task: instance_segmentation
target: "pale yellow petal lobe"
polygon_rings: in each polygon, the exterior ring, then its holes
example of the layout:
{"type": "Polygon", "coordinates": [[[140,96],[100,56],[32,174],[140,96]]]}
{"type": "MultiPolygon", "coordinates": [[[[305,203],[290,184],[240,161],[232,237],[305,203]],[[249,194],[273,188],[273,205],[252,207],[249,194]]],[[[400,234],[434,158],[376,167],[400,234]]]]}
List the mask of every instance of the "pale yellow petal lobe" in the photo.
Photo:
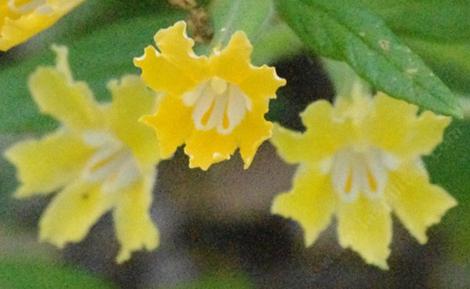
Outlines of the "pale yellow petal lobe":
{"type": "Polygon", "coordinates": [[[47,208],[41,218],[39,226],[40,230],[40,239],[55,245],[61,248],[70,242],[77,242],[82,240],[86,236],[90,229],[103,214],[110,209],[114,201],[112,197],[101,192],[98,185],[89,184],[78,181],[69,185],[54,198],[47,208]]]}
{"type": "Polygon", "coordinates": [[[437,115],[429,111],[425,111],[416,120],[413,125],[413,129],[414,133],[410,140],[406,145],[406,146],[403,150],[407,152],[407,154],[411,156],[422,155],[429,155],[436,147],[439,144],[443,141],[444,132],[450,123],[452,118],[449,117],[437,115]]]}
{"type": "Polygon", "coordinates": [[[278,125],[274,125],[273,134],[271,141],[276,148],[278,153],[284,161],[294,164],[299,163],[306,159],[307,156],[310,152],[310,146],[308,142],[304,141],[304,136],[302,133],[290,130],[282,127],[278,125]]]}
{"type": "Polygon", "coordinates": [[[64,186],[74,179],[78,177],[83,166],[87,159],[91,155],[92,150],[84,145],[81,139],[75,135],[59,129],[56,133],[47,136],[40,140],[28,140],[17,143],[6,151],[5,155],[8,160],[17,167],[17,175],[21,186],[17,190],[15,196],[20,197],[28,197],[34,194],[41,194],[50,193],[64,186]]]}
{"type": "Polygon", "coordinates": [[[159,160],[158,147],[158,142],[154,133],[150,128],[139,122],[139,118],[143,115],[153,112],[157,102],[156,94],[147,89],[144,83],[136,76],[124,76],[120,81],[112,81],[107,85],[113,97],[112,101],[107,112],[108,121],[114,134],[128,146],[139,161],[139,163],[147,167],[152,167],[159,160]]]}
{"type": "Polygon", "coordinates": [[[403,101],[395,99],[383,94],[378,94],[374,99],[374,111],[369,116],[364,124],[364,128],[370,140],[370,142],[383,149],[410,160],[422,155],[427,155],[442,141],[442,137],[445,129],[450,123],[450,117],[439,116],[431,112],[427,111],[418,116],[418,107],[403,101]]]}
{"type": "Polygon", "coordinates": [[[117,259],[118,264],[130,259],[132,252],[143,249],[152,250],[158,246],[159,240],[159,233],[151,218],[150,211],[152,200],[152,191],[154,174],[149,174],[149,176],[139,181],[121,193],[122,194],[117,203],[113,214],[115,222],[116,234],[121,246],[117,259]]]}
{"type": "Polygon", "coordinates": [[[361,195],[355,202],[349,203],[340,202],[337,214],[338,222],[338,235],[340,245],[345,248],[350,248],[360,254],[367,263],[375,265],[383,269],[388,269],[387,260],[390,253],[390,246],[392,235],[392,222],[390,209],[386,203],[382,200],[370,200],[361,195]]]}
{"type": "Polygon", "coordinates": [[[32,74],[29,80],[29,86],[32,96],[42,112],[50,115],[60,121],[69,128],[75,130],[91,129],[102,125],[101,112],[94,98],[92,93],[86,84],[82,82],[76,82],[71,79],[63,60],[66,50],[61,50],[57,49],[59,62],[57,68],[53,67],[40,67],[32,74]]]}
{"type": "Polygon", "coordinates": [[[284,193],[276,197],[271,208],[271,212],[294,220],[300,224],[305,233],[305,242],[306,246],[312,245],[315,241],[320,233],[330,224],[333,213],[336,207],[336,200],[329,181],[329,177],[312,168],[301,167],[296,174],[292,190],[288,193],[284,193]]]}
{"type": "Polygon", "coordinates": [[[310,104],[301,115],[302,120],[307,129],[304,135],[304,143],[310,146],[308,153],[304,155],[304,160],[316,161],[320,160],[333,154],[340,149],[351,143],[353,139],[354,131],[350,120],[336,116],[335,108],[327,101],[321,100],[310,104]]]}
{"type": "Polygon", "coordinates": [[[390,179],[386,194],[387,199],[393,208],[395,213],[411,234],[422,244],[427,242],[426,230],[432,225],[439,223],[444,214],[451,208],[457,205],[456,200],[440,187],[429,182],[429,178],[423,168],[413,163],[408,163],[399,168],[398,170],[390,174],[390,179]]]}
{"type": "Polygon", "coordinates": [[[162,158],[166,158],[171,157],[178,147],[184,143],[186,139],[190,136],[193,129],[193,123],[191,117],[191,109],[183,104],[182,101],[175,97],[170,96],[162,97],[162,98],[159,102],[156,114],[145,116],[141,119],[144,123],[155,129],[155,132],[159,141],[160,154],[162,158]]]}

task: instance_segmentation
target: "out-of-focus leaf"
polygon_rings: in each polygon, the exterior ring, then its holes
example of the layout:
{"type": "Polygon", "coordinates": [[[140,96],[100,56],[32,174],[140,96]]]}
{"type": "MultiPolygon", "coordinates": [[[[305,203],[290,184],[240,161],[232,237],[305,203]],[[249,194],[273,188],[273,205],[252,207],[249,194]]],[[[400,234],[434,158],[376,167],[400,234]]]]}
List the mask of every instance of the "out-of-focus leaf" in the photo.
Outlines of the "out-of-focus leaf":
{"type": "Polygon", "coordinates": [[[328,72],[329,78],[332,82],[335,89],[335,93],[337,97],[343,97],[350,98],[353,87],[359,83],[362,88],[362,91],[370,93],[370,89],[369,84],[360,78],[346,63],[342,62],[335,61],[330,59],[323,59],[323,63],[325,68],[328,72]]]}
{"type": "MultiPolygon", "coordinates": [[[[15,175],[15,171],[12,165],[7,162],[4,158],[0,157],[0,218],[7,217],[12,207],[12,198],[11,194],[13,193],[17,183],[15,175]]],[[[0,136],[0,152],[3,152],[16,138],[9,137],[5,136],[0,136]]]]}
{"type": "MultiPolygon", "coordinates": [[[[272,0],[213,0],[209,8],[210,13],[215,33],[212,42],[209,46],[214,47],[223,46],[230,38],[233,33],[239,30],[244,31],[248,36],[254,47],[253,56],[253,63],[260,65],[274,62],[280,58],[287,57],[300,51],[303,45],[295,33],[283,22],[279,20],[275,12],[272,0]]],[[[205,47],[207,53],[209,47],[205,47]]]]}
{"type": "Polygon", "coordinates": [[[456,98],[443,82],[426,66],[422,60],[405,45],[398,38],[386,25],[382,19],[368,8],[354,1],[342,0],[275,0],[278,10],[286,21],[308,47],[320,55],[338,60],[347,62],[358,74],[376,88],[394,97],[418,104],[424,108],[440,113],[461,117],[461,112],[456,98]]]}
{"type": "Polygon", "coordinates": [[[254,44],[253,61],[254,63],[259,65],[272,63],[282,58],[292,56],[299,52],[303,48],[303,44],[294,32],[283,22],[279,22],[274,24],[266,29],[256,40],[254,44]]]}
{"type": "Polygon", "coordinates": [[[269,26],[272,17],[274,13],[274,9],[272,0],[213,0],[211,4],[210,11],[215,33],[212,44],[213,47],[226,44],[230,38],[232,34],[238,30],[244,31],[252,42],[256,41],[263,29],[269,26]]]}
{"type": "MultiPolygon", "coordinates": [[[[149,16],[129,19],[105,27],[77,40],[70,40],[60,44],[69,45],[71,66],[76,79],[86,81],[91,87],[99,99],[109,97],[106,90],[106,84],[110,78],[117,78],[126,73],[138,73],[132,62],[133,58],[142,54],[145,46],[152,43],[154,33],[160,28],[168,26],[185,16],[181,13],[175,12],[171,14],[149,16]]],[[[54,128],[54,124],[49,118],[39,114],[38,110],[31,98],[27,86],[28,77],[38,65],[49,65],[53,63],[53,55],[51,50],[19,63],[13,63],[0,71],[0,133],[38,132],[54,128]]]]}
{"type": "Polygon", "coordinates": [[[389,26],[393,31],[401,36],[406,36],[440,42],[468,42],[470,38],[470,23],[469,19],[470,11],[470,2],[458,0],[396,0],[392,1],[388,0],[360,0],[367,6],[383,17],[389,26]]]}
{"type": "Polygon", "coordinates": [[[44,263],[30,260],[0,260],[0,288],[11,289],[23,289],[27,288],[42,289],[57,289],[61,288],[68,289],[108,289],[115,288],[107,282],[98,279],[80,270],[57,264],[44,263]]]}
{"type": "Polygon", "coordinates": [[[470,142],[470,121],[455,121],[446,131],[444,142],[428,157],[425,160],[433,182],[442,186],[458,200],[458,206],[450,210],[449,214],[443,220],[443,225],[447,230],[448,234],[448,240],[455,255],[462,259],[470,261],[470,232],[467,227],[470,222],[470,150],[469,144],[470,142]]]}
{"type": "Polygon", "coordinates": [[[470,1],[451,0],[447,1],[435,0],[400,0],[396,1],[380,0],[363,0],[362,2],[383,17],[392,30],[398,35],[431,66],[438,76],[450,87],[454,90],[470,94],[470,23],[469,19],[470,11],[470,1]]]}

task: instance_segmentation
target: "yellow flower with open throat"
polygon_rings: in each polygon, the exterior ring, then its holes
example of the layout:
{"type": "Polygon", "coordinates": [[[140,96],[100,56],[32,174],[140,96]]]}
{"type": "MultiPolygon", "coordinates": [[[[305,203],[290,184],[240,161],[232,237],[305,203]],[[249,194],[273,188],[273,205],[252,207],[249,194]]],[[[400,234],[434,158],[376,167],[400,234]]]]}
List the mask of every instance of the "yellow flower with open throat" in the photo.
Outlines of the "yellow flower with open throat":
{"type": "Polygon", "coordinates": [[[28,40],[30,38],[53,25],[62,17],[84,1],[85,0],[0,0],[0,50],[5,51],[28,40]]]}
{"type": "Polygon", "coordinates": [[[430,183],[429,178],[420,157],[429,154],[442,141],[443,133],[450,121],[449,117],[439,116],[427,111],[417,115],[418,107],[380,93],[373,98],[356,94],[351,100],[339,99],[333,107],[329,102],[321,100],[310,105],[301,115],[307,129],[305,133],[295,132],[276,126],[272,140],[283,159],[291,163],[300,163],[296,173],[291,191],[277,196],[272,204],[272,213],[293,219],[299,223],[305,233],[305,242],[307,246],[313,244],[321,232],[329,225],[334,213],[337,219],[337,231],[340,245],[358,252],[366,262],[386,269],[392,234],[391,211],[393,211],[411,234],[423,245],[427,240],[426,231],[429,226],[438,222],[448,209],[456,205],[456,201],[441,188],[430,183]]]}
{"type": "Polygon", "coordinates": [[[156,91],[164,93],[160,101],[158,109],[154,115],[144,117],[143,121],[154,128],[160,142],[160,150],[162,157],[170,157],[179,146],[185,144],[185,152],[190,158],[190,167],[198,167],[206,170],[213,164],[230,158],[238,146],[246,168],[250,165],[259,145],[271,135],[272,125],[263,118],[268,109],[269,99],[275,97],[276,90],[286,82],[277,76],[274,68],[266,66],[256,67],[250,64],[252,47],[244,32],[236,32],[223,50],[215,50],[210,57],[195,55],[192,49],[195,42],[186,35],[186,23],[181,21],[169,28],[161,30],[154,36],[158,49],[148,45],[143,56],[134,60],[135,64],[142,69],[142,77],[146,84],[156,91]]]}
{"type": "Polygon", "coordinates": [[[95,101],[91,91],[85,83],[73,81],[67,60],[67,49],[63,47],[53,47],[58,54],[56,67],[40,67],[30,76],[29,84],[32,95],[42,112],[52,116],[61,122],[62,126],[39,140],[26,140],[14,145],[6,151],[6,156],[17,168],[20,185],[15,195],[22,198],[59,191],[40,219],[40,239],[61,247],[70,242],[78,242],[84,238],[94,223],[106,212],[112,210],[118,240],[121,246],[117,261],[122,262],[130,258],[133,251],[145,248],[149,250],[156,248],[159,238],[158,232],[149,213],[152,201],[152,190],[156,172],[155,167],[160,159],[154,148],[159,145],[151,129],[137,121],[140,116],[151,111],[156,101],[155,94],[147,88],[138,76],[125,76],[119,81],[112,81],[107,85],[112,94],[112,102],[100,104],[95,101]]]}

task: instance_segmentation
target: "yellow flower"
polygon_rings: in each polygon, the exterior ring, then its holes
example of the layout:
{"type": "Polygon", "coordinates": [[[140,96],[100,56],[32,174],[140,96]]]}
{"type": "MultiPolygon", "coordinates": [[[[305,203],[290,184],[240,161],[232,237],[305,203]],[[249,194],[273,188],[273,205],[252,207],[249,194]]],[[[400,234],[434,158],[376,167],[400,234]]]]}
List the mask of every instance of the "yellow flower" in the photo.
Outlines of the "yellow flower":
{"type": "Polygon", "coordinates": [[[42,31],[50,27],[62,17],[84,1],[85,0],[0,0],[0,50],[5,51],[28,40],[30,38],[42,31]]]}
{"type": "Polygon", "coordinates": [[[69,242],[78,242],[84,238],[93,224],[106,212],[112,210],[118,240],[121,246],[117,259],[119,263],[129,259],[132,252],[144,248],[151,250],[157,247],[159,238],[158,231],[153,223],[149,212],[152,201],[152,191],[159,155],[154,151],[158,144],[152,131],[138,122],[139,115],[150,112],[155,103],[155,94],[147,89],[138,76],[125,76],[119,81],[112,81],[107,85],[113,97],[112,102],[104,104],[97,103],[87,85],[73,80],[67,61],[67,49],[63,47],[53,47],[58,54],[56,67],[41,67],[30,77],[29,84],[33,97],[42,112],[52,116],[61,122],[61,127],[39,140],[26,140],[14,145],[6,151],[6,158],[17,167],[20,186],[16,192],[16,197],[24,198],[39,194],[49,194],[55,191],[59,191],[40,219],[40,239],[62,248],[69,242]]]}
{"type": "Polygon", "coordinates": [[[356,95],[351,100],[339,99],[334,107],[327,101],[318,101],[310,105],[301,116],[307,129],[305,133],[298,133],[276,126],[272,141],[283,159],[291,163],[300,163],[296,173],[291,191],[277,196],[272,206],[272,213],[296,220],[305,232],[305,242],[307,246],[313,244],[319,235],[330,223],[333,215],[336,215],[338,236],[340,245],[345,248],[350,248],[360,254],[366,262],[386,269],[392,233],[391,211],[393,211],[411,234],[423,245],[427,240],[426,231],[429,226],[438,223],[447,210],[456,205],[456,201],[440,187],[431,184],[427,173],[421,160],[421,156],[429,154],[442,140],[443,132],[450,122],[449,118],[427,111],[417,115],[418,107],[380,93],[373,98],[356,95]]]}
{"type": "Polygon", "coordinates": [[[275,97],[276,90],[281,86],[285,85],[285,81],[276,75],[275,69],[267,66],[257,67],[250,64],[252,47],[244,32],[236,32],[223,50],[215,50],[210,57],[196,55],[192,49],[195,42],[186,35],[186,23],[181,21],[169,28],[161,30],[154,36],[158,49],[148,45],[143,56],[134,60],[136,65],[142,69],[142,78],[151,88],[164,94],[160,101],[158,109],[154,115],[144,117],[143,121],[154,128],[160,142],[160,152],[163,158],[171,156],[180,145],[186,144],[185,152],[190,158],[190,167],[198,167],[206,170],[213,164],[230,158],[238,146],[246,168],[250,165],[259,145],[271,135],[272,124],[264,119],[264,115],[268,110],[269,99],[275,97]]]}

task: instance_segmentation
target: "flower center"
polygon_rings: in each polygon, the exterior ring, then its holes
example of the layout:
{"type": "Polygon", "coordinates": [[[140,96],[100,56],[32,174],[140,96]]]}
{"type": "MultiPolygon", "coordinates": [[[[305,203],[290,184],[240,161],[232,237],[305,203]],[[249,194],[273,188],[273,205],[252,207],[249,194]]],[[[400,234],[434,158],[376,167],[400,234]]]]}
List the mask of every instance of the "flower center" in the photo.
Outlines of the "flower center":
{"type": "Polygon", "coordinates": [[[209,80],[196,87],[197,88],[183,95],[183,101],[186,106],[193,107],[192,118],[196,129],[207,131],[215,128],[219,134],[230,134],[236,126],[242,121],[247,111],[251,111],[251,102],[247,96],[241,91],[239,87],[224,80],[218,77],[214,77],[209,80]]]}
{"type": "Polygon", "coordinates": [[[128,186],[138,179],[140,174],[138,166],[130,150],[123,145],[124,144],[108,133],[102,132],[86,132],[83,136],[85,143],[96,149],[95,153],[88,161],[82,174],[83,180],[90,182],[102,182],[102,191],[105,193],[112,193],[120,190],[128,186]]]}
{"type": "Polygon", "coordinates": [[[379,149],[371,148],[359,151],[351,148],[347,148],[337,152],[332,161],[330,169],[332,185],[335,191],[343,201],[350,203],[356,200],[360,193],[371,199],[381,198],[387,182],[388,176],[388,172],[398,167],[398,161],[394,156],[379,149]]]}
{"type": "Polygon", "coordinates": [[[8,8],[14,13],[21,15],[28,14],[34,11],[38,12],[40,14],[47,15],[45,14],[49,14],[54,11],[53,10],[48,4],[47,6],[47,0],[33,0],[29,1],[21,0],[8,0],[8,8]]]}

